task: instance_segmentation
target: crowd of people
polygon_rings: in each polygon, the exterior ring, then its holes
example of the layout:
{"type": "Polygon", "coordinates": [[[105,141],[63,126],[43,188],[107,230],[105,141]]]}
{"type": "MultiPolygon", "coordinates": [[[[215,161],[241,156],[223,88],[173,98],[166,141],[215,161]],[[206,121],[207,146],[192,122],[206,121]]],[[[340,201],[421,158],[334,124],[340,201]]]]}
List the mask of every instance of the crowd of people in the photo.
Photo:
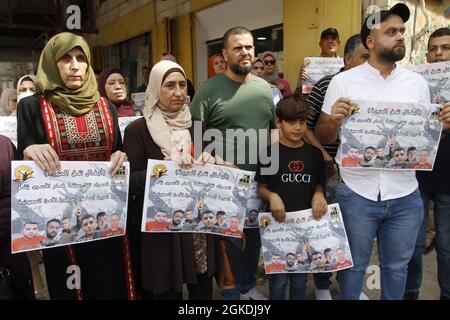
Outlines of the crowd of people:
{"type": "MultiPolygon", "coordinates": [[[[450,299],[450,197],[448,164],[450,160],[450,102],[442,103],[438,119],[443,122],[443,131],[433,172],[383,170],[390,165],[416,169],[428,167],[426,150],[393,148],[389,157],[382,155],[383,166],[376,167],[378,151],[374,146],[359,150],[351,147],[339,167],[342,146],[339,135],[344,119],[352,114],[352,100],[387,101],[429,104],[431,100],[428,84],[422,77],[396,65],[405,55],[405,23],[410,17],[409,9],[401,3],[380,12],[380,23],[372,24],[373,15],[366,19],[360,33],[346,40],[343,60],[346,64],[338,74],[327,76],[315,84],[310,94],[293,93],[288,82],[279,75],[276,53],[264,52],[256,56],[252,33],[246,27],[232,27],[223,35],[223,50],[209,58],[208,80],[195,91],[183,68],[172,53],[166,52],[153,67],[142,67],[143,84],[135,90],[145,93],[145,107],[140,111],[128,97],[126,77],[119,68],[106,68],[96,76],[91,64],[91,52],[85,38],[67,32],[59,33],[49,40],[41,54],[36,76],[23,75],[17,83],[17,89],[4,90],[1,97],[0,115],[17,117],[17,150],[7,138],[0,136],[0,265],[13,274],[12,289],[17,299],[34,299],[32,275],[26,253],[11,254],[11,247],[25,250],[44,246],[43,258],[50,299],[170,299],[182,299],[185,285],[191,300],[212,300],[214,279],[220,289],[222,300],[264,299],[256,285],[256,276],[261,254],[261,240],[258,228],[245,228],[243,234],[237,228],[241,220],[230,217],[229,226],[220,224],[222,212],[206,210],[198,200],[196,207],[168,213],[155,207],[154,220],[144,224],[147,231],[164,231],[205,229],[206,233],[188,233],[174,232],[153,233],[141,232],[148,159],[169,160],[184,168],[194,165],[214,164],[256,172],[257,192],[277,222],[284,223],[287,212],[312,209],[313,219],[320,220],[327,210],[327,178],[339,172],[339,182],[334,197],[341,208],[354,266],[344,249],[317,251],[309,247],[305,252],[292,252],[285,256],[273,255],[268,270],[269,299],[284,300],[289,285],[289,299],[305,299],[307,274],[292,271],[312,269],[324,272],[314,275],[317,299],[331,299],[329,288],[333,269],[348,268],[337,273],[341,299],[361,300],[364,278],[376,237],[381,268],[381,299],[418,299],[423,271],[422,258],[425,248],[429,203],[434,202],[438,280],[442,299],[450,299]],[[105,214],[92,215],[76,210],[76,226],[63,218],[47,221],[43,235],[35,221],[22,221],[22,238],[11,239],[11,189],[11,160],[32,160],[43,170],[51,174],[61,170],[61,161],[110,161],[110,174],[114,176],[127,160],[131,169],[126,231],[118,227],[118,214],[109,214],[110,228],[104,224],[105,214]],[[271,165],[259,160],[254,163],[249,140],[237,141],[229,128],[267,132],[266,136],[258,134],[257,152],[271,138],[269,129],[279,128],[278,147],[269,146],[266,155],[277,149],[280,169],[271,175],[263,172],[271,165]],[[209,129],[220,131],[226,148],[209,153],[202,134],[209,129]],[[81,286],[72,289],[67,286],[68,268],[75,265],[81,269],[81,286]],[[310,176],[308,181],[283,178],[292,174],[292,161],[303,162],[302,174],[310,176]],[[118,125],[118,117],[130,117],[143,115],[126,127],[123,142],[118,125]],[[79,243],[55,248],[56,240],[79,243]],[[124,235],[91,242],[86,240],[120,234],[124,235]],[[202,131],[194,130],[195,122],[201,122],[202,131]],[[367,169],[369,163],[380,170],[367,169]],[[245,155],[237,154],[236,150],[245,150],[245,155]]],[[[427,63],[450,61],[450,28],[440,28],[430,35],[427,50],[427,63]]],[[[321,33],[321,57],[336,57],[340,43],[338,30],[330,28],[321,33]]],[[[249,226],[257,224],[257,212],[253,210],[244,223],[249,226]]],[[[299,75],[300,83],[309,77],[303,67],[299,75]]]]}

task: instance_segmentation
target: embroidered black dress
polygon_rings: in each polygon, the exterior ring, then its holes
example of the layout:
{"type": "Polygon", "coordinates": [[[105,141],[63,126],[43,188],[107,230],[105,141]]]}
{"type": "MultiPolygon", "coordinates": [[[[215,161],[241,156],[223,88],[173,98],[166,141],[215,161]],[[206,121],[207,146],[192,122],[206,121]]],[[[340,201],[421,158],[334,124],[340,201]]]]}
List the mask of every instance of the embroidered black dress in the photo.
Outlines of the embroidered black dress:
{"type": "MultiPolygon", "coordinates": [[[[57,106],[53,106],[41,96],[36,95],[21,100],[18,107],[18,150],[21,157],[25,148],[34,144],[50,144],[59,156],[60,161],[109,161],[111,154],[116,151],[121,149],[122,143],[117,118],[117,110],[102,97],[92,110],[83,116],[72,116],[63,111],[57,106]]],[[[135,299],[131,261],[127,237],[116,237],[110,239],[43,250],[47,283],[51,299],[135,299]],[[81,273],[81,289],[71,289],[67,287],[68,278],[74,273],[67,268],[72,265],[79,266],[81,273]]]]}

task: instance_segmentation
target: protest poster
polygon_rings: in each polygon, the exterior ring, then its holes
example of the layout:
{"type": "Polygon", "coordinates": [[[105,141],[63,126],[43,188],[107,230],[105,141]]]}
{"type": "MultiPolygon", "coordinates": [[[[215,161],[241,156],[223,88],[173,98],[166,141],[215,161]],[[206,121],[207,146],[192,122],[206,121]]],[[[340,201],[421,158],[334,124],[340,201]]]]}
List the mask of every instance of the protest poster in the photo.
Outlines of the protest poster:
{"type": "Polygon", "coordinates": [[[252,180],[250,190],[248,197],[246,215],[244,223],[244,229],[259,228],[258,216],[259,212],[265,211],[266,203],[258,197],[257,192],[257,182],[254,180],[252,180]]]}
{"type": "Polygon", "coordinates": [[[286,221],[280,224],[272,217],[271,213],[260,213],[259,217],[260,233],[263,252],[265,274],[288,273],[319,273],[343,270],[353,266],[352,257],[340,209],[338,204],[333,204],[328,206],[326,214],[319,220],[313,220],[311,209],[295,212],[286,213],[286,221]]]}
{"type": "Polygon", "coordinates": [[[131,99],[136,109],[142,111],[145,104],[145,92],[141,92],[143,93],[132,93],[131,95],[131,99]]]}
{"type": "Polygon", "coordinates": [[[43,171],[33,161],[13,161],[11,172],[11,229],[12,253],[44,249],[90,241],[95,241],[111,237],[120,236],[125,234],[127,216],[127,207],[129,176],[129,162],[125,164],[113,178],[108,173],[111,162],[95,162],[61,161],[61,171],[53,175],[43,171]]]}
{"type": "Polygon", "coordinates": [[[445,61],[447,62],[442,62],[412,66],[408,67],[408,69],[421,75],[428,82],[432,103],[440,104],[441,103],[450,101],[450,61],[445,61]]]}
{"type": "Polygon", "coordinates": [[[10,139],[15,146],[17,147],[17,119],[16,117],[6,116],[2,116],[4,117],[0,117],[0,135],[3,135],[10,139]]]}
{"type": "Polygon", "coordinates": [[[122,142],[124,140],[124,136],[125,128],[132,122],[140,118],[141,118],[141,116],[138,116],[134,117],[118,117],[118,123],[122,138],[122,142]]]}
{"type": "Polygon", "coordinates": [[[213,165],[195,165],[189,169],[184,169],[178,166],[174,162],[168,161],[149,160],[147,174],[141,232],[155,233],[187,232],[192,233],[210,233],[242,239],[244,220],[246,213],[247,199],[254,173],[237,169],[213,165]]]}
{"type": "Polygon", "coordinates": [[[306,57],[304,60],[304,70],[307,72],[308,78],[307,80],[303,81],[302,88],[302,94],[310,94],[315,83],[321,79],[326,76],[333,75],[339,72],[344,66],[344,62],[342,58],[335,58],[313,57],[306,57]]]}
{"type": "Polygon", "coordinates": [[[340,165],[344,168],[356,168],[398,170],[412,170],[431,171],[434,165],[443,125],[438,119],[439,105],[368,101],[352,101],[352,115],[345,119],[341,132],[340,165]]]}

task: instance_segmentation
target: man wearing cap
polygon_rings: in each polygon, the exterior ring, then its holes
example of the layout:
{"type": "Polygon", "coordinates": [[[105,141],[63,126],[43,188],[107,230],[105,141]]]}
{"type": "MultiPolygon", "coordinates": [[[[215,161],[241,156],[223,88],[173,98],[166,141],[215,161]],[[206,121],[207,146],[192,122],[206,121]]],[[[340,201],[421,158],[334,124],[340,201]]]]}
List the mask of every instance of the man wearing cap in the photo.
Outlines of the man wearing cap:
{"type": "MultiPolygon", "coordinates": [[[[340,45],[340,40],[338,31],[334,28],[329,28],[322,31],[321,35],[321,39],[319,43],[320,49],[321,47],[321,52],[320,57],[331,58],[337,58],[339,57],[337,53],[340,45]]],[[[308,79],[308,74],[304,69],[303,65],[300,72],[299,80],[300,88],[301,86],[301,81],[304,81],[308,79]]]]}
{"type": "MultiPolygon", "coordinates": [[[[341,299],[358,299],[363,287],[365,272],[371,256],[373,240],[377,236],[381,273],[381,299],[401,300],[404,295],[408,263],[413,253],[418,230],[423,217],[423,205],[414,171],[397,171],[341,168],[341,182],[338,186],[336,196],[342,211],[354,264],[353,268],[342,271],[339,278],[341,299]]],[[[326,144],[334,142],[338,135],[344,118],[352,114],[351,100],[391,101],[409,103],[430,103],[430,95],[426,81],[420,75],[396,66],[396,62],[405,57],[405,45],[404,41],[405,23],[410,17],[409,7],[399,2],[389,10],[378,11],[367,18],[361,29],[362,41],[371,54],[367,63],[335,76],[328,87],[321,115],[316,130],[319,141],[326,144]]],[[[450,127],[450,108],[442,109],[441,120],[445,120],[445,128],[450,127]]],[[[340,151],[335,159],[340,163],[340,151]]]]}

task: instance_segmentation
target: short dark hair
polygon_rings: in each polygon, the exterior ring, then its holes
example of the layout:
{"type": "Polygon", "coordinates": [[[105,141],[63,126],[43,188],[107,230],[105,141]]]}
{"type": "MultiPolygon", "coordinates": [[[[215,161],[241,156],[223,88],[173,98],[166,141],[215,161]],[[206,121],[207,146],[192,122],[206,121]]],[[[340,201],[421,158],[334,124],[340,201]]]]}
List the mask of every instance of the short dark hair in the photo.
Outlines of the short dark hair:
{"type": "Polygon", "coordinates": [[[295,259],[295,254],[293,253],[288,253],[287,252],[286,257],[291,256],[293,256],[295,259]]]}
{"type": "Polygon", "coordinates": [[[81,218],[80,223],[81,223],[85,220],[92,218],[93,218],[95,217],[91,214],[87,214],[85,215],[81,218]]]}
{"type": "Polygon", "coordinates": [[[252,32],[248,29],[244,27],[240,26],[236,26],[229,29],[224,33],[223,38],[223,47],[226,48],[227,48],[228,42],[229,37],[233,35],[248,34],[250,34],[252,37],[253,39],[253,35],[252,32]]]}
{"type": "Polygon", "coordinates": [[[430,41],[432,38],[436,38],[446,36],[450,36],[450,28],[446,27],[444,27],[436,30],[430,35],[427,48],[430,46],[430,41]]]}
{"type": "Polygon", "coordinates": [[[22,226],[23,227],[28,224],[33,225],[40,225],[36,222],[32,221],[25,221],[22,226]]]}
{"type": "Polygon", "coordinates": [[[348,39],[345,45],[344,53],[345,55],[347,54],[352,55],[355,53],[356,49],[362,42],[362,40],[360,34],[355,34],[348,39]]]}
{"type": "Polygon", "coordinates": [[[405,149],[400,147],[401,148],[397,148],[393,151],[395,152],[393,153],[401,151],[405,151],[405,149]]]}
{"type": "Polygon", "coordinates": [[[141,72],[145,70],[151,70],[151,67],[147,65],[144,65],[143,67],[142,65],[141,72]]]}
{"type": "Polygon", "coordinates": [[[331,253],[332,251],[332,249],[330,248],[326,248],[324,251],[324,255],[328,254],[326,253],[331,253]]]}
{"type": "Polygon", "coordinates": [[[173,212],[172,216],[179,212],[184,216],[184,211],[182,210],[177,210],[173,212]]]}
{"type": "Polygon", "coordinates": [[[417,147],[409,147],[407,150],[407,152],[414,151],[418,150],[415,148],[417,147]]]}
{"type": "Polygon", "coordinates": [[[302,94],[296,94],[282,99],[277,103],[276,114],[279,120],[290,121],[302,120],[306,120],[309,113],[310,108],[310,104],[302,94]]]}
{"type": "Polygon", "coordinates": [[[96,215],[97,220],[101,217],[105,216],[107,214],[104,212],[98,212],[97,217],[96,215]]]}
{"type": "Polygon", "coordinates": [[[223,211],[217,211],[216,216],[223,215],[221,216],[225,216],[227,214],[223,211]]]}
{"type": "Polygon", "coordinates": [[[54,218],[54,219],[49,220],[46,224],[47,227],[51,222],[57,222],[60,226],[61,223],[59,219],[54,218]]]}
{"type": "Polygon", "coordinates": [[[371,150],[375,151],[375,148],[371,146],[369,146],[365,148],[364,151],[368,150],[369,149],[373,149],[371,150]]]}

